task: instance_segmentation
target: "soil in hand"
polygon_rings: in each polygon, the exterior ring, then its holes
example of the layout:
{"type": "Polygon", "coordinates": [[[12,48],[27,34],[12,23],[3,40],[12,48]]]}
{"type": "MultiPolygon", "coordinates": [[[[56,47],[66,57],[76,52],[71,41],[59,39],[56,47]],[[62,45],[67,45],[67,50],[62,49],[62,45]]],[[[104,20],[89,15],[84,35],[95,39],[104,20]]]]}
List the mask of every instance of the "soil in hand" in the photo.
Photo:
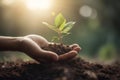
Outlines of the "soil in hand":
{"type": "Polygon", "coordinates": [[[59,55],[66,53],[72,50],[72,49],[69,45],[65,45],[61,43],[52,43],[54,44],[50,44],[46,47],[43,47],[44,50],[47,50],[52,51],[58,54],[59,55]]]}

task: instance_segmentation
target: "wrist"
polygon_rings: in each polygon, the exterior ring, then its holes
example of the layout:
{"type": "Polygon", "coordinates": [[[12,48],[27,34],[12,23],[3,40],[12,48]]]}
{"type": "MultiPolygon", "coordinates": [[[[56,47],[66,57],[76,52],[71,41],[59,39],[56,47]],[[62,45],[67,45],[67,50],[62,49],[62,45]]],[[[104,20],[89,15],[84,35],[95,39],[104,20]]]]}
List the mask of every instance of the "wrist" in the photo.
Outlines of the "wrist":
{"type": "Polygon", "coordinates": [[[24,38],[22,37],[15,37],[16,50],[19,51],[24,52],[22,51],[23,47],[23,44],[24,38]]]}
{"type": "Polygon", "coordinates": [[[19,49],[19,39],[16,37],[10,37],[0,36],[0,51],[18,51],[19,49]]]}
{"type": "MultiPolygon", "coordinates": [[[[16,40],[15,45],[16,43],[16,50],[22,52],[26,53],[26,43],[29,42],[29,38],[23,37],[16,37],[15,40],[16,40]]],[[[27,45],[28,45],[28,44],[27,43],[27,45]]]]}

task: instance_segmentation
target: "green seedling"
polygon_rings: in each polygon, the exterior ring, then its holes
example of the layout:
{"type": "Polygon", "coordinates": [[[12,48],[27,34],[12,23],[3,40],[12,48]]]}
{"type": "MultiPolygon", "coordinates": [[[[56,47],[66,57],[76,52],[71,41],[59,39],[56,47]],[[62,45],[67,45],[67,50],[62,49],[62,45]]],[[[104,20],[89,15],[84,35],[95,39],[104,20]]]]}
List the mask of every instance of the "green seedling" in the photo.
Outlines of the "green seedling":
{"type": "Polygon", "coordinates": [[[58,39],[61,44],[62,42],[63,37],[70,34],[70,30],[71,30],[75,23],[76,22],[70,21],[71,22],[66,22],[66,20],[64,16],[60,13],[55,17],[54,24],[55,25],[48,24],[47,22],[43,22],[43,24],[44,24],[48,27],[56,32],[57,32],[58,36],[54,36],[52,40],[53,41],[57,39],[57,41],[58,39]]]}

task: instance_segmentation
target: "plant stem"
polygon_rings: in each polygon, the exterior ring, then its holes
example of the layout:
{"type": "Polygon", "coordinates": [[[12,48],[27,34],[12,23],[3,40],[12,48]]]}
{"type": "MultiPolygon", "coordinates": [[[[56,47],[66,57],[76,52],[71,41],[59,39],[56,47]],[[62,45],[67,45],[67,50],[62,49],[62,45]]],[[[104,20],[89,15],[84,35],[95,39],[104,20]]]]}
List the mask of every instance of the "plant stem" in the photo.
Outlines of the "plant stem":
{"type": "Polygon", "coordinates": [[[58,32],[59,40],[60,43],[62,43],[62,37],[61,32],[58,32]]]}

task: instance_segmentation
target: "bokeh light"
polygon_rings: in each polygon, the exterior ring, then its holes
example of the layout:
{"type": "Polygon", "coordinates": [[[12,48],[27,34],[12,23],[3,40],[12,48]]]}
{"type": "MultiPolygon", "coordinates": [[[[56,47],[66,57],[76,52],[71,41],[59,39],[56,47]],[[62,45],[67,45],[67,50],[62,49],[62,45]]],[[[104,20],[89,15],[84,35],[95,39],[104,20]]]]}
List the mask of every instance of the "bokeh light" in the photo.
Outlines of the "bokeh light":
{"type": "Polygon", "coordinates": [[[92,8],[90,7],[91,6],[85,5],[81,7],[79,12],[81,16],[86,17],[90,17],[92,14],[92,8]]]}

